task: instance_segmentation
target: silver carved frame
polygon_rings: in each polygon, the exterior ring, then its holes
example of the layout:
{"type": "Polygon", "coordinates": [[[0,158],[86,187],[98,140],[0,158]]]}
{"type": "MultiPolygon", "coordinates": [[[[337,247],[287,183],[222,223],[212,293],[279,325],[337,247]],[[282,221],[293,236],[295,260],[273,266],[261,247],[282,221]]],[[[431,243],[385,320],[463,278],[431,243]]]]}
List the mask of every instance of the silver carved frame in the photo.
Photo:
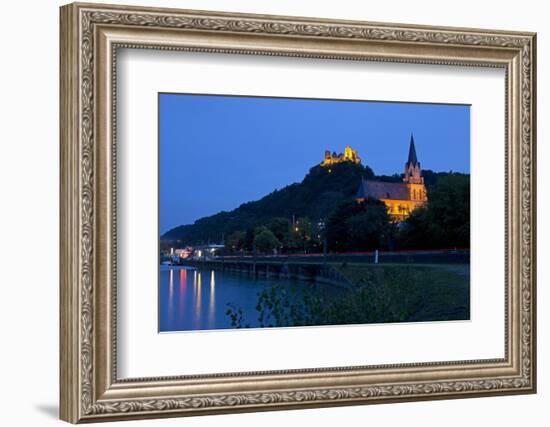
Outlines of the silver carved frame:
{"type": "Polygon", "coordinates": [[[527,393],[536,392],[535,241],[536,232],[535,139],[535,67],[536,35],[531,33],[360,22],[91,4],[73,4],[61,7],[60,66],[61,211],[60,228],[60,418],[73,423],[128,419],[375,403],[527,393]],[[117,379],[116,360],[116,71],[116,54],[119,47],[338,59],[500,67],[506,70],[506,128],[505,220],[506,260],[505,355],[503,359],[240,373],[161,378],[117,379]]]}

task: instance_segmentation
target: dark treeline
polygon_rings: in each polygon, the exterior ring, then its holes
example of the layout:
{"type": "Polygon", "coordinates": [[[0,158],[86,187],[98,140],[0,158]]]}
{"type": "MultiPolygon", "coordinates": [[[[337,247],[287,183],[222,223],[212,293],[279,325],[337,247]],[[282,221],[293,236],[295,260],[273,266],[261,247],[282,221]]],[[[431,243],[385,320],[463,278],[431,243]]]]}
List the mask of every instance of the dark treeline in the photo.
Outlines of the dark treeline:
{"type": "Polygon", "coordinates": [[[383,203],[376,200],[369,200],[361,205],[352,201],[339,205],[329,218],[327,225],[327,238],[330,249],[339,252],[368,250],[425,249],[433,249],[470,248],[470,175],[454,173],[429,173],[431,183],[427,185],[428,201],[425,206],[417,209],[404,221],[398,224],[391,222],[383,203]]]}
{"type": "MultiPolygon", "coordinates": [[[[224,241],[227,253],[250,252],[254,250],[260,253],[285,253],[322,252],[325,239],[329,251],[340,252],[352,251],[410,249],[453,248],[469,248],[470,179],[468,174],[423,171],[428,193],[428,202],[426,206],[415,210],[407,220],[399,224],[391,221],[382,202],[368,199],[365,203],[357,204],[354,199],[361,178],[375,178],[374,173],[369,167],[346,162],[334,165],[330,168],[318,166],[313,167],[301,183],[296,183],[274,192],[257,201],[246,203],[234,210],[203,218],[190,225],[176,227],[162,236],[162,244],[167,247],[173,244],[194,245],[224,241]]],[[[402,178],[398,175],[375,177],[381,180],[399,182],[402,178]]]]}
{"type": "Polygon", "coordinates": [[[470,248],[470,175],[452,174],[439,175],[434,184],[428,186],[428,202],[426,206],[415,210],[403,224],[399,234],[399,245],[405,249],[426,248],[470,248]]]}

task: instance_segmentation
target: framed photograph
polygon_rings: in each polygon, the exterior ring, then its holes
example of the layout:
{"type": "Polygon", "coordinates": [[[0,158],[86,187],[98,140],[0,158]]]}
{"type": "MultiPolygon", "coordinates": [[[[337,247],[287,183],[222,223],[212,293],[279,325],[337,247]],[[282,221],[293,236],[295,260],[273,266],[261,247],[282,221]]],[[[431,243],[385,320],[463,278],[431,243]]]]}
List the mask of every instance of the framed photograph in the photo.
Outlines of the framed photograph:
{"type": "Polygon", "coordinates": [[[85,422],[528,393],[536,392],[536,332],[535,33],[436,27],[74,3],[61,8],[61,214],[60,353],[61,419],[74,423],[85,422]]]}

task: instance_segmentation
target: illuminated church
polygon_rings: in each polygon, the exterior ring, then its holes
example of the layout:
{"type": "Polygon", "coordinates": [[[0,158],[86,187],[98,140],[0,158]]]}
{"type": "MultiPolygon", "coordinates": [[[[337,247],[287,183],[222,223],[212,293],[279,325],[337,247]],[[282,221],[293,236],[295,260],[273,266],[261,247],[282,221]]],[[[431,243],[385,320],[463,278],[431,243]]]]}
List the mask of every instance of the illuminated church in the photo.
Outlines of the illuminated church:
{"type": "Polygon", "coordinates": [[[362,179],[357,192],[356,200],[359,204],[368,198],[378,199],[384,203],[392,220],[399,222],[405,219],[416,209],[426,203],[428,199],[425,185],[421,172],[421,165],[417,158],[413,135],[411,135],[408,158],[405,164],[403,182],[386,182],[374,180],[362,179]]]}

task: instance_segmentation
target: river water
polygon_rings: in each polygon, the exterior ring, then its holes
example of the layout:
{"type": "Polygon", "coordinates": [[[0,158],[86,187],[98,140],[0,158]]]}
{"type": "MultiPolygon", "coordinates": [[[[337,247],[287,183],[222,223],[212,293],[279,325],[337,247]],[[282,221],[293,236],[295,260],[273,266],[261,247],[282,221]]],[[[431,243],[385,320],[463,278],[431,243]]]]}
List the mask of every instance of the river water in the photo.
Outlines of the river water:
{"type": "Polygon", "coordinates": [[[198,330],[225,329],[232,328],[231,319],[226,313],[228,309],[228,304],[234,304],[243,310],[245,321],[251,327],[259,327],[257,306],[259,293],[274,286],[293,287],[313,286],[324,292],[335,292],[329,287],[303,281],[272,278],[261,278],[255,279],[247,275],[209,270],[199,270],[176,266],[160,266],[159,295],[159,331],[164,332],[198,330]]]}

